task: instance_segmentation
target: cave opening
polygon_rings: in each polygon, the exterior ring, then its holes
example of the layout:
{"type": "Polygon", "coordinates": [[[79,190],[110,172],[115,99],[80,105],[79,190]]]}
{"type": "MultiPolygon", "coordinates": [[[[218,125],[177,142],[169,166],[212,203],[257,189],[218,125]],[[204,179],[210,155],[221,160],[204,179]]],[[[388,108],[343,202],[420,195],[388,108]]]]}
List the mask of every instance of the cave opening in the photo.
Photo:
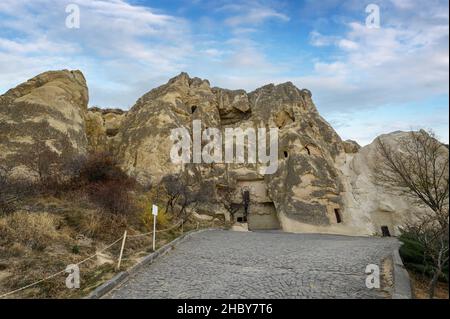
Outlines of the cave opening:
{"type": "Polygon", "coordinates": [[[381,226],[382,236],[385,237],[389,237],[391,236],[390,233],[388,226],[381,226]]]}
{"type": "Polygon", "coordinates": [[[195,105],[193,106],[191,106],[191,112],[192,114],[196,111],[198,107],[195,105]]]}
{"type": "Polygon", "coordinates": [[[342,219],[339,209],[335,208],[337,209],[334,209],[335,216],[336,218],[336,222],[338,223],[342,223],[342,219]]]}
{"type": "Polygon", "coordinates": [[[308,155],[311,155],[311,152],[308,146],[305,146],[306,152],[307,150],[308,155]]]}

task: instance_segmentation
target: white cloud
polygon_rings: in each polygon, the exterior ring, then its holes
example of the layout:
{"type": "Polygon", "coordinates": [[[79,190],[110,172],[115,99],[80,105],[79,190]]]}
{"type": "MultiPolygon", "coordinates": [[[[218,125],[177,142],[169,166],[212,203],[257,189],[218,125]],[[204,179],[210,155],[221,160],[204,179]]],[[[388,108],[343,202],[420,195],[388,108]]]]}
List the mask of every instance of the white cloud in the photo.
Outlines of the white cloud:
{"type": "Polygon", "coordinates": [[[338,112],[364,108],[372,108],[388,104],[412,102],[434,95],[448,94],[449,60],[448,39],[449,35],[448,22],[448,13],[444,17],[435,18],[436,6],[431,7],[416,5],[415,10],[411,10],[399,21],[397,11],[387,11],[396,18],[391,19],[387,14],[380,29],[368,28],[361,22],[352,22],[348,24],[348,32],[342,36],[324,35],[315,31],[310,34],[314,44],[333,46],[339,50],[334,56],[320,60],[315,64],[314,73],[297,79],[297,83],[310,88],[319,98],[318,104],[325,110],[338,112]]]}
{"type": "Polygon", "coordinates": [[[391,0],[394,5],[399,8],[406,9],[406,8],[410,8],[414,7],[414,2],[411,0],[391,0]]]}
{"type": "Polygon", "coordinates": [[[230,12],[234,14],[233,16],[227,18],[225,21],[226,24],[232,27],[238,27],[244,25],[258,25],[268,20],[276,20],[286,22],[291,19],[285,14],[268,5],[262,3],[258,1],[245,1],[242,3],[229,4],[222,6],[217,10],[222,11],[230,12]]]}
{"type": "MultiPolygon", "coordinates": [[[[140,77],[142,72],[156,77],[164,73],[177,74],[185,65],[192,53],[192,48],[189,22],[181,18],[159,12],[147,7],[132,5],[123,0],[66,0],[62,1],[42,0],[27,1],[23,0],[1,0],[0,13],[6,17],[0,21],[0,28],[14,34],[15,38],[6,38],[0,30],[0,72],[2,76],[0,87],[6,89],[39,73],[51,69],[74,68],[83,70],[88,81],[108,83],[110,88],[103,88],[112,96],[116,94],[115,87],[123,87],[125,92],[134,90],[127,87],[131,81],[129,77],[140,77]],[[66,13],[65,8],[70,2],[80,6],[80,29],[68,29],[65,25],[66,13]],[[106,68],[107,63],[115,62],[118,69],[106,68]],[[124,72],[135,69],[140,74],[124,72]]],[[[91,89],[91,96],[94,103],[101,102],[103,98],[98,96],[96,90],[91,89]]]]}
{"type": "Polygon", "coordinates": [[[329,46],[335,44],[338,39],[336,36],[326,36],[315,30],[314,30],[310,32],[309,39],[311,45],[318,47],[329,46]]]}
{"type": "Polygon", "coordinates": [[[406,131],[424,129],[433,129],[441,141],[445,143],[449,143],[449,134],[448,130],[449,120],[449,116],[448,109],[439,108],[432,110],[436,113],[427,114],[426,110],[417,113],[409,110],[405,107],[402,107],[403,117],[393,116],[385,116],[391,114],[399,114],[388,107],[382,107],[376,109],[368,110],[364,110],[350,114],[334,114],[329,116],[328,120],[344,140],[349,139],[357,140],[362,145],[366,145],[372,142],[378,135],[396,131],[406,131]],[[416,121],[419,116],[421,121],[416,121]]]}
{"type": "Polygon", "coordinates": [[[356,139],[362,144],[370,143],[377,135],[397,130],[407,130],[421,128],[434,128],[444,141],[448,143],[448,109],[431,110],[427,104],[432,97],[448,97],[449,69],[449,52],[448,1],[407,1],[395,0],[390,6],[388,1],[381,1],[381,29],[366,28],[363,20],[347,23],[348,31],[343,34],[329,34],[316,30],[310,33],[310,43],[314,46],[328,46],[334,54],[316,61],[313,73],[293,80],[297,85],[311,89],[319,109],[334,126],[342,137],[356,139]],[[400,105],[411,105],[411,109],[404,108],[402,115],[397,111],[400,105]]]}
{"type": "MultiPolygon", "coordinates": [[[[364,6],[358,0],[348,0],[340,7],[340,1],[328,0],[318,2],[306,1],[316,10],[307,14],[327,17],[331,21],[312,23],[317,29],[310,33],[310,43],[314,48],[305,59],[271,52],[276,41],[267,30],[265,23],[276,23],[290,28],[295,15],[283,7],[283,3],[267,0],[246,0],[226,5],[224,0],[215,2],[198,1],[197,6],[212,14],[194,21],[154,9],[133,4],[127,0],[1,0],[0,5],[0,74],[0,90],[5,90],[43,71],[62,68],[81,69],[88,79],[93,104],[128,108],[139,96],[183,70],[189,71],[193,75],[209,78],[214,86],[252,90],[266,83],[292,81],[302,88],[310,88],[319,109],[327,118],[335,119],[340,112],[355,125],[337,129],[346,138],[355,138],[367,143],[375,134],[386,132],[390,129],[408,129],[414,118],[403,121],[393,119],[382,123],[361,121],[370,109],[419,101],[434,95],[448,95],[449,72],[448,25],[448,2],[436,0],[378,0],[381,10],[381,29],[367,29],[364,24],[364,6]],[[75,3],[81,7],[81,29],[67,29],[65,25],[65,5],[75,3]],[[358,7],[360,20],[326,15],[336,6],[351,11],[358,7]],[[332,23],[345,23],[346,30],[343,34],[341,28],[331,29],[332,23]],[[298,76],[291,75],[298,69],[309,71],[298,76]]],[[[431,117],[426,121],[431,125],[437,117],[431,117]]],[[[440,127],[448,125],[448,117],[440,127]]]]}
{"type": "Polygon", "coordinates": [[[346,39],[342,39],[338,42],[338,46],[343,49],[346,50],[354,50],[359,49],[359,44],[356,42],[346,39]]]}

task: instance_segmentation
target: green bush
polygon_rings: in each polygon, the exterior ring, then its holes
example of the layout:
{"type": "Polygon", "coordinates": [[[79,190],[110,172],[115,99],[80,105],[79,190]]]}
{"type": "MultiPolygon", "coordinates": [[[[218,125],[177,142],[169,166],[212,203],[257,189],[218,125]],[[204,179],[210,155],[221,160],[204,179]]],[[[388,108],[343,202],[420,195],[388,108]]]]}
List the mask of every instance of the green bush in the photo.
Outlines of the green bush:
{"type": "MultiPolygon", "coordinates": [[[[433,273],[432,262],[429,258],[424,260],[424,246],[415,238],[413,234],[404,232],[399,238],[403,243],[399,251],[402,259],[405,265],[409,270],[422,274],[426,275],[428,277],[432,277],[433,273]]],[[[447,263],[443,270],[443,276],[439,279],[448,283],[448,278],[449,268],[447,263]]]]}

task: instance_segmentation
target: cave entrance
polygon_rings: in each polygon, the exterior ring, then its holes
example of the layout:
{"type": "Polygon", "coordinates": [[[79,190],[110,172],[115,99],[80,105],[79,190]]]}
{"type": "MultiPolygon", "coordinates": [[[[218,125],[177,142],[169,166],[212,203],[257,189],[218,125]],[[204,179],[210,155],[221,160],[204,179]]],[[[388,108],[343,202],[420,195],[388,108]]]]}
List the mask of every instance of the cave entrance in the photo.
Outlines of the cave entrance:
{"type": "Polygon", "coordinates": [[[234,221],[237,223],[247,223],[249,230],[265,230],[280,229],[281,227],[275,205],[268,192],[267,186],[264,180],[259,178],[257,179],[252,175],[249,174],[237,180],[237,187],[233,196],[234,204],[234,221]]]}
{"type": "Polygon", "coordinates": [[[381,226],[382,236],[385,237],[389,237],[391,236],[390,233],[388,226],[381,226]]]}
{"type": "Polygon", "coordinates": [[[248,230],[277,230],[281,228],[278,218],[275,206],[273,202],[268,202],[264,203],[257,203],[253,204],[250,212],[248,216],[248,230]]]}

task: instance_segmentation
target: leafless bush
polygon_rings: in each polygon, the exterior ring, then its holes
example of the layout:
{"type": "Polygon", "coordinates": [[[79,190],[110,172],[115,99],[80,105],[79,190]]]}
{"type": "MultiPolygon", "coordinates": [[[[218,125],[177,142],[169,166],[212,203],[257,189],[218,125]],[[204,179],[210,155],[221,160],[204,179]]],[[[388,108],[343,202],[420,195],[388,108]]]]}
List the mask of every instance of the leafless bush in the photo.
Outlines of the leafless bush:
{"type": "Polygon", "coordinates": [[[448,263],[449,243],[448,239],[449,233],[449,151],[447,147],[436,139],[434,133],[422,130],[418,132],[412,132],[406,137],[399,139],[395,148],[380,137],[377,143],[377,158],[374,177],[377,183],[387,189],[406,196],[427,208],[417,222],[408,226],[406,231],[425,247],[425,259],[432,260],[433,276],[430,282],[429,294],[432,299],[438,278],[441,276],[443,267],[448,263]]]}
{"type": "Polygon", "coordinates": [[[112,214],[119,215],[125,215],[130,213],[135,210],[135,206],[132,198],[130,194],[130,188],[125,185],[119,180],[112,180],[108,181],[99,183],[95,183],[88,186],[89,197],[91,201],[98,205],[107,212],[112,214]]]}
{"type": "Polygon", "coordinates": [[[239,211],[241,207],[239,204],[235,204],[234,197],[235,192],[235,188],[232,187],[228,185],[223,185],[225,186],[220,187],[218,193],[220,200],[221,203],[224,207],[230,214],[233,220],[234,218],[234,214],[239,211]]]}
{"type": "Polygon", "coordinates": [[[165,210],[175,215],[174,207],[179,206],[179,210],[176,214],[185,218],[188,206],[189,207],[195,206],[201,202],[210,199],[210,194],[208,193],[211,189],[201,183],[186,170],[178,174],[170,175],[164,177],[161,182],[162,186],[166,191],[168,200],[167,201],[165,210]]]}
{"type": "Polygon", "coordinates": [[[135,210],[135,207],[130,192],[136,188],[136,182],[131,178],[121,169],[113,155],[106,153],[94,153],[85,158],[81,157],[76,159],[76,161],[70,166],[78,171],[75,178],[73,178],[71,183],[76,187],[85,191],[88,195],[89,199],[103,209],[105,212],[116,215],[125,215],[135,210]]]}
{"type": "Polygon", "coordinates": [[[114,180],[128,180],[129,178],[125,172],[121,169],[116,158],[112,154],[105,152],[96,153],[90,154],[87,158],[83,159],[84,158],[78,159],[81,161],[79,171],[79,178],[83,181],[89,183],[93,183],[109,181],[114,180]]]}
{"type": "Polygon", "coordinates": [[[8,186],[7,175],[6,169],[2,167],[0,167],[0,214],[5,214],[9,213],[13,211],[13,208],[8,197],[7,191],[6,190],[8,186]]]}
{"type": "Polygon", "coordinates": [[[30,195],[34,193],[35,189],[31,187],[30,182],[23,180],[14,179],[9,176],[9,170],[4,166],[0,166],[0,215],[10,214],[16,210],[19,202],[25,197],[30,195]]]}

